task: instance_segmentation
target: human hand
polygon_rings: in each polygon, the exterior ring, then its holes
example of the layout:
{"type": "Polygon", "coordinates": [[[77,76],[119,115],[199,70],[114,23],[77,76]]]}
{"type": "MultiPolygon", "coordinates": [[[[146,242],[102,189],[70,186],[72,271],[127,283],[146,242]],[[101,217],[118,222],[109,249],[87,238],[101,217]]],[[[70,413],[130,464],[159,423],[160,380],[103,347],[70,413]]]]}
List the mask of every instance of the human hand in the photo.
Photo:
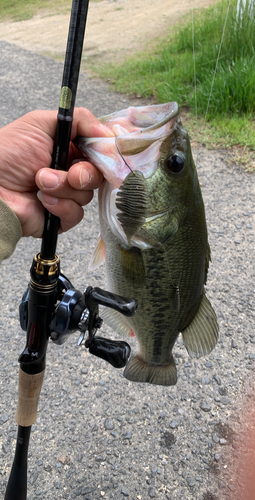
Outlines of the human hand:
{"type": "MultiPolygon", "coordinates": [[[[93,197],[93,190],[99,187],[103,180],[103,176],[95,166],[84,160],[80,152],[70,143],[68,163],[69,170],[67,172],[50,169],[57,121],[57,111],[34,111],[27,114],[10,124],[0,129],[0,198],[14,211],[21,223],[23,236],[42,237],[44,225],[44,207],[52,213],[60,218],[60,232],[66,231],[80,222],[83,216],[83,206],[89,203],[93,197]]],[[[77,135],[97,137],[113,136],[112,132],[100,123],[91,112],[84,108],[75,108],[71,136],[72,141],[77,135]]]]}

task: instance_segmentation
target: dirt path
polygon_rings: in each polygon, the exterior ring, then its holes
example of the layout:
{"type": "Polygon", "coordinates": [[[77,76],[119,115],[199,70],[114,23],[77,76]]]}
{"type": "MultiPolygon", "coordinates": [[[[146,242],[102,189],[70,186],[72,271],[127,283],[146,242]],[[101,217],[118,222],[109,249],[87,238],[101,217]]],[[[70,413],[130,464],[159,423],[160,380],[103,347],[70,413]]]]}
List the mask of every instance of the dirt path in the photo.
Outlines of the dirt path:
{"type": "MultiPolygon", "coordinates": [[[[176,0],[161,0],[157,2],[153,0],[104,0],[100,2],[91,2],[89,6],[88,20],[86,34],[84,58],[96,57],[101,61],[115,60],[142,48],[145,43],[160,35],[166,34],[170,27],[191,10],[192,6],[200,8],[210,5],[215,0],[194,0],[193,4],[191,0],[180,0],[177,4],[176,0]]],[[[27,21],[0,24],[0,39],[20,46],[33,52],[54,57],[62,57],[65,51],[69,19],[69,15],[60,15],[50,16],[46,14],[37,16],[27,21]]]]}

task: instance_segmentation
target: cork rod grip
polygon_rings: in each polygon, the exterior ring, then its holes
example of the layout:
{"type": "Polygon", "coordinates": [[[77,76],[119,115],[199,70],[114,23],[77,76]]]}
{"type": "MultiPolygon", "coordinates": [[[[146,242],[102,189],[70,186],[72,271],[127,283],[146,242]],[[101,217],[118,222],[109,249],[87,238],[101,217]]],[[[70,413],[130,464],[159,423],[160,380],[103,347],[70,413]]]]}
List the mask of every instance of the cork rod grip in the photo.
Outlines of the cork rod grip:
{"type": "Polygon", "coordinates": [[[37,418],[37,410],[38,406],[39,398],[41,391],[45,370],[38,374],[33,375],[25,373],[20,367],[19,372],[19,383],[18,400],[18,404],[16,414],[16,421],[19,425],[24,427],[28,427],[35,423],[37,418]]]}

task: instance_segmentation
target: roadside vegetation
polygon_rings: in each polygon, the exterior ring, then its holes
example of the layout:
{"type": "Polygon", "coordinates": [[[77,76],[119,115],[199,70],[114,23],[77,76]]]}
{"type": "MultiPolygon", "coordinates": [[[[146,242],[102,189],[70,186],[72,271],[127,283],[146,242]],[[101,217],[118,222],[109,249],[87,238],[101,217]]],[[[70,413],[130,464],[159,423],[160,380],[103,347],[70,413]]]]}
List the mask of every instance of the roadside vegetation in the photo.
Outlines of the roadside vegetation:
{"type": "MultiPolygon", "coordinates": [[[[91,60],[87,60],[85,70],[88,66],[93,75],[108,81],[114,90],[132,95],[151,98],[160,103],[176,100],[180,107],[184,123],[193,140],[212,148],[230,148],[236,160],[245,164],[247,170],[255,170],[255,9],[253,0],[242,0],[241,9],[237,13],[237,0],[223,0],[202,11],[194,10],[192,23],[192,13],[187,14],[179,25],[171,26],[169,35],[163,39],[159,38],[147,46],[146,50],[119,64],[94,64],[91,60]]],[[[29,19],[36,14],[54,15],[60,13],[70,13],[72,0],[0,0],[0,21],[9,20],[17,21],[29,19]]]]}
{"type": "Polygon", "coordinates": [[[35,15],[43,11],[43,10],[47,11],[48,15],[54,15],[59,13],[68,12],[70,11],[71,4],[71,0],[7,0],[0,0],[0,21],[20,21],[27,20],[31,18],[35,15]]]}
{"type": "Polygon", "coordinates": [[[227,147],[234,146],[235,155],[239,155],[238,160],[247,164],[247,168],[251,170],[255,167],[255,21],[255,10],[248,12],[248,4],[237,14],[237,0],[223,0],[201,12],[194,11],[192,24],[190,14],[175,28],[167,38],[159,40],[152,49],[149,45],[146,51],[138,54],[120,65],[93,66],[93,72],[102,78],[109,81],[116,91],[146,97],[154,97],[159,103],[174,100],[189,113],[185,112],[185,124],[189,129],[194,140],[204,143],[209,147],[227,147]]]}
{"type": "MultiPolygon", "coordinates": [[[[0,0],[0,22],[7,21],[20,21],[27,20],[38,14],[44,14],[50,16],[62,13],[70,13],[71,6],[72,4],[72,0],[0,0]]],[[[102,0],[89,0],[92,2],[98,2],[102,0]]]]}

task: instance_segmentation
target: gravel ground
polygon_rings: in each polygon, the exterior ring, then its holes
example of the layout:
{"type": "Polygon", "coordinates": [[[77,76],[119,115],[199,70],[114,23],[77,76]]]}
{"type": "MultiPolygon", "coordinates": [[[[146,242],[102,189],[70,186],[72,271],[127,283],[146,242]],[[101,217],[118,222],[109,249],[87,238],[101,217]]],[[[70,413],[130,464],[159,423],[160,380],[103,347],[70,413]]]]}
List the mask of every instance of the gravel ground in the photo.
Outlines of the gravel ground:
{"type": "MultiPolygon", "coordinates": [[[[157,500],[214,500],[243,498],[241,492],[246,479],[245,473],[234,474],[237,451],[248,449],[246,429],[255,424],[241,412],[246,400],[255,404],[252,392],[255,366],[254,299],[255,288],[253,263],[255,242],[254,231],[254,177],[235,166],[227,166],[227,153],[208,151],[202,148],[194,151],[206,209],[212,258],[207,287],[209,297],[217,312],[220,329],[220,339],[214,351],[206,358],[195,361],[189,358],[181,340],[177,342],[174,351],[178,372],[177,386],[168,388],[131,383],[123,378],[122,372],[87,353],[84,347],[77,347],[77,333],[62,347],[49,343],[47,358],[47,368],[40,400],[38,418],[32,429],[29,458],[28,479],[28,496],[29,500],[64,499],[76,499],[91,500],[104,499],[157,500]]],[[[0,494],[4,494],[12,462],[16,438],[15,414],[17,399],[18,356],[25,344],[25,335],[20,328],[18,318],[18,305],[29,279],[29,270],[33,256],[40,248],[40,242],[29,238],[20,241],[13,256],[1,265],[1,276],[0,347],[0,494]]],[[[1,41],[0,46],[1,56],[0,75],[1,83],[0,126],[35,108],[57,108],[63,65],[1,41]]],[[[61,260],[62,270],[81,291],[89,285],[105,287],[104,267],[88,274],[87,267],[98,234],[97,200],[86,208],[84,221],[76,228],[59,238],[58,250],[61,260]]],[[[85,105],[98,116],[127,106],[132,103],[127,97],[110,93],[106,85],[88,80],[81,74],[77,103],[85,105]]],[[[102,334],[117,338],[116,334],[103,325],[102,334]]],[[[131,340],[130,345],[135,350],[135,340],[131,340]]]]}

